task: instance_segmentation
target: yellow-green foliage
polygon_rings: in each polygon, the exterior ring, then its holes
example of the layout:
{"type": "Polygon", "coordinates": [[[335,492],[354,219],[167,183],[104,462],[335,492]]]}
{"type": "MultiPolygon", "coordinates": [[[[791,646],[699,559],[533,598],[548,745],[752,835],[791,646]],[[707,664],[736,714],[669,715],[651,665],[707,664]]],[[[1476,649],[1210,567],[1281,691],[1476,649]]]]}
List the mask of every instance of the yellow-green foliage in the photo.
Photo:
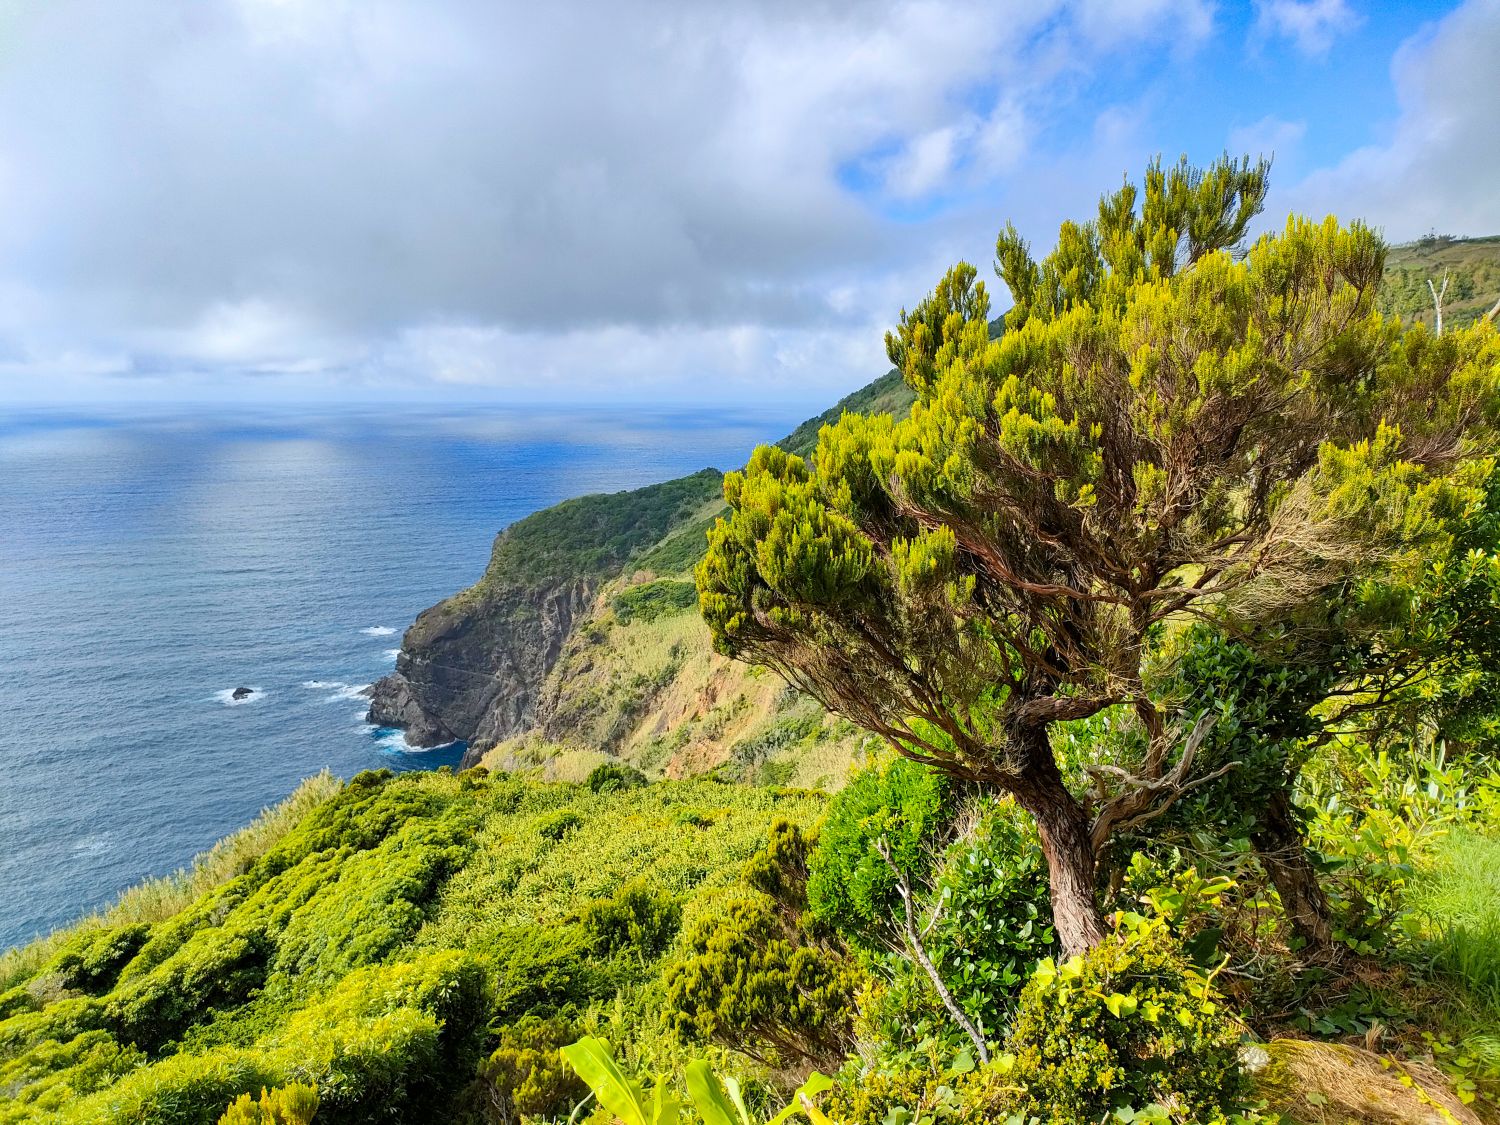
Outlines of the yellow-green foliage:
{"type": "Polygon", "coordinates": [[[254,1099],[246,1092],[229,1106],[217,1125],[310,1125],[319,1105],[316,1089],[298,1084],[293,1084],[286,1087],[262,1091],[258,1099],[254,1099]]]}
{"type": "Polygon", "coordinates": [[[1208,976],[1189,964],[1161,918],[1122,915],[1116,932],[1087,954],[1060,965],[1044,960],[1024,990],[1008,1046],[1014,1055],[1014,1075],[1026,1091],[1023,1117],[1034,1114],[1045,1125],[1081,1125],[1101,1121],[1119,1109],[1144,1110],[1153,1105],[1165,1108],[1173,1122],[1198,1125],[1222,1119],[1241,1110],[1248,1089],[1238,1061],[1239,1031],[1208,976]]]}
{"type": "Polygon", "coordinates": [[[572,1023],[562,1019],[527,1016],[500,1032],[499,1045],[481,1067],[482,1078],[490,1086],[494,1102],[504,1120],[513,1121],[517,1115],[528,1117],[557,1117],[568,1113],[584,1096],[587,1089],[564,1059],[560,1049],[577,1038],[572,1023]]]}
{"type": "Polygon", "coordinates": [[[321,1100],[318,1125],[386,1120],[469,1120],[465,1092],[493,1045],[486,1032],[531,1015],[613,1018],[640,1002],[683,904],[728,884],[776,819],[812,820],[822,804],[815,796],[752,790],[705,781],[614,789],[544,783],[479,773],[362,774],[251,852],[240,851],[239,871],[162,918],[81,929],[15,961],[36,966],[0,998],[0,1122],[212,1124],[238,1096],[299,1082],[313,1087],[321,1100]]]}

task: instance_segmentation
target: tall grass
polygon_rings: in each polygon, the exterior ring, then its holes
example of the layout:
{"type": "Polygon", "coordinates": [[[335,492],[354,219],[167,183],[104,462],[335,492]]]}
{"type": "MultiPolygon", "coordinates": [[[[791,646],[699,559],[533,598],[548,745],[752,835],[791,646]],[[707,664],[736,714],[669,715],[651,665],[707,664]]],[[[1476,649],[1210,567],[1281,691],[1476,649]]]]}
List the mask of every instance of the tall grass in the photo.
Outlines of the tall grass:
{"type": "Polygon", "coordinates": [[[1423,923],[1430,945],[1434,969],[1458,983],[1472,1000],[1492,1008],[1500,1020],[1500,838],[1461,828],[1447,836],[1436,846],[1433,864],[1416,878],[1409,901],[1413,915],[1423,923]]]}
{"type": "Polygon", "coordinates": [[[199,855],[186,867],[164,877],[148,880],[126,890],[113,905],[30,943],[0,954],[0,992],[36,972],[64,941],[80,931],[96,927],[159,922],[180,912],[204,893],[245,871],[254,861],[269,850],[309,812],[337,793],[343,783],[326,770],[303,781],[286,800],[265,809],[246,827],[221,840],[199,855]]]}

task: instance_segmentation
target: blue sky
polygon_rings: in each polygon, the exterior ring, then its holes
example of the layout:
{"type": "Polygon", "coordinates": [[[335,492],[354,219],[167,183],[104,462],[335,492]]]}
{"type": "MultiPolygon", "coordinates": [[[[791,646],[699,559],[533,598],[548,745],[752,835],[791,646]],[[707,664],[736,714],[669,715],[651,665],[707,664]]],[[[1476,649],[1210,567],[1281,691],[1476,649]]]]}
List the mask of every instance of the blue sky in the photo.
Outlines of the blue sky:
{"type": "Polygon", "coordinates": [[[819,405],[883,371],[881,331],[959,256],[989,269],[995,232],[1010,218],[1043,250],[1061,219],[1086,216],[1099,194],[1158,154],[1204,162],[1225,151],[1276,155],[1266,226],[1295,211],[1365,218],[1397,241],[1427,232],[1500,233],[1500,128],[1493,110],[1500,0],[1370,5],[1350,0],[763,0],[516,3],[479,0],[14,0],[0,9],[0,402],[426,400],[819,405]]]}

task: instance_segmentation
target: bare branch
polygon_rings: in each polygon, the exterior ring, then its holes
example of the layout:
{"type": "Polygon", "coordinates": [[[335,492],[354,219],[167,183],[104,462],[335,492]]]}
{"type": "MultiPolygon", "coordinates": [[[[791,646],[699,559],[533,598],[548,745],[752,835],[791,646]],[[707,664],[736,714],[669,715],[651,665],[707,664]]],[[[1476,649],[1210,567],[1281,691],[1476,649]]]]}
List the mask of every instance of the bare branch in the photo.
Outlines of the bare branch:
{"type": "Polygon", "coordinates": [[[989,1054],[985,1042],[977,1027],[956,1002],[927,953],[916,927],[911,886],[908,877],[893,862],[887,842],[883,838],[875,842],[875,850],[895,878],[897,891],[902,901],[904,913],[904,937],[911,953],[929,978],[946,1009],[971,1040],[982,1063],[989,1063],[989,1054]]]}

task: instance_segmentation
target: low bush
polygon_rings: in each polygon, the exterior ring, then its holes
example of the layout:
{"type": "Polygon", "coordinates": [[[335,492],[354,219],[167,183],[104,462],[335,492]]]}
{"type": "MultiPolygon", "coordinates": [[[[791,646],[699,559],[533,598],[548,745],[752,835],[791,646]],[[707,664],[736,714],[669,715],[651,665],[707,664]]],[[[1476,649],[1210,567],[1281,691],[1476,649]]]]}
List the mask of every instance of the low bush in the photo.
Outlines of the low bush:
{"type": "Polygon", "coordinates": [[[1239,1064],[1240,1031],[1214,991],[1212,976],[1199,971],[1186,960],[1162,918],[1118,914],[1116,931],[1087,954],[1060,965],[1044,960],[1024,989],[1009,1041],[1017,1080],[1026,1090],[1020,1113],[1047,1125],[1087,1125],[1126,1111],[1140,1113],[1158,1106],[1163,1120],[1195,1125],[1225,1120],[1241,1112],[1249,1089],[1239,1064]]]}
{"type": "Polygon", "coordinates": [[[293,1084],[288,1086],[271,1090],[262,1089],[259,1098],[253,1098],[247,1093],[242,1095],[231,1104],[219,1121],[217,1125],[310,1125],[320,1103],[316,1090],[307,1086],[293,1084]]]}
{"type": "Polygon", "coordinates": [[[587,1092],[587,1088],[564,1059],[560,1049],[577,1038],[576,1030],[570,1021],[559,1018],[544,1019],[534,1016],[527,1016],[500,1031],[498,1046],[481,1066],[480,1074],[489,1095],[488,1108],[503,1125],[512,1125],[521,1118],[558,1117],[568,1114],[587,1092]]]}
{"type": "Polygon", "coordinates": [[[611,898],[596,900],[585,907],[582,913],[582,924],[601,952],[612,954],[628,949],[634,949],[642,960],[658,955],[665,950],[677,933],[681,919],[681,906],[669,896],[656,891],[643,881],[636,881],[624,887],[611,898]]]}

